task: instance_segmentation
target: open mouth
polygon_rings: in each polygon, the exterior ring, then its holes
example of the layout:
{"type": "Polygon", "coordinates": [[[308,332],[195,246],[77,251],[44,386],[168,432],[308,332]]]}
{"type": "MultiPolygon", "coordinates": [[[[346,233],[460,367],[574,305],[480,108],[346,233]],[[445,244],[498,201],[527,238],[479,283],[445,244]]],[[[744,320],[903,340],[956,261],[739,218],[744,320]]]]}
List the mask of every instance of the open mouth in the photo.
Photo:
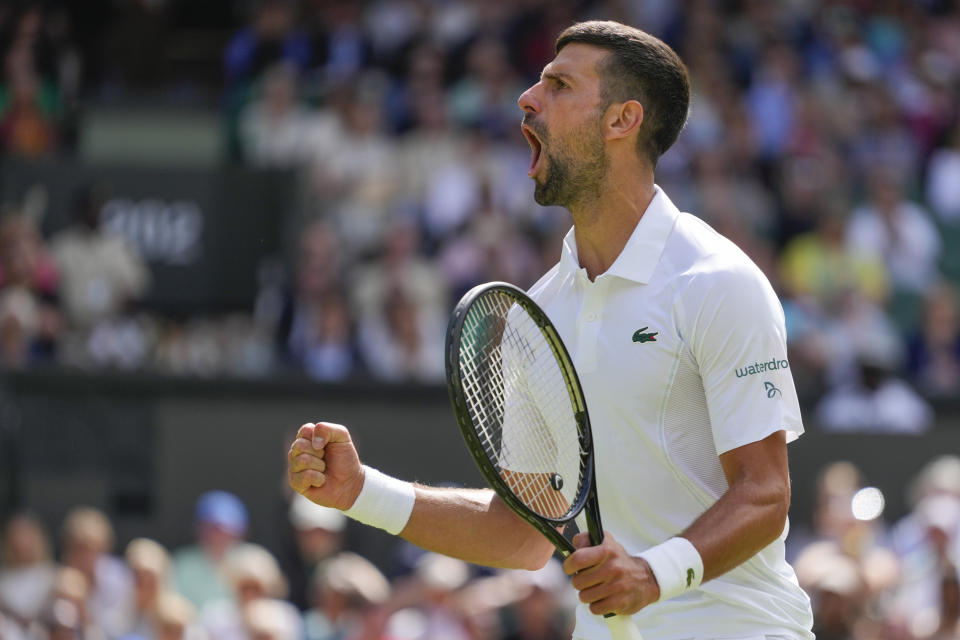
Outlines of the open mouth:
{"type": "Polygon", "coordinates": [[[522,125],[521,129],[532,151],[530,165],[528,169],[528,176],[533,177],[539,170],[541,162],[543,143],[534,131],[527,125],[522,125]]]}

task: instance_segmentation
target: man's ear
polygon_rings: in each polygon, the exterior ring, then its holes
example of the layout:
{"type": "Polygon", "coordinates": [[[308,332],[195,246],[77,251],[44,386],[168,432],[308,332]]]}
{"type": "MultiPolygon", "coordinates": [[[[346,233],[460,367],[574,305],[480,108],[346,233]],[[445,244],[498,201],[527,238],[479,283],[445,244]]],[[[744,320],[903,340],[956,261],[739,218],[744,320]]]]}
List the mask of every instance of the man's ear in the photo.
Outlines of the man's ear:
{"type": "Polygon", "coordinates": [[[604,116],[604,133],[606,138],[610,140],[628,137],[638,132],[644,120],[644,108],[637,100],[629,100],[624,102],[611,104],[604,116]]]}

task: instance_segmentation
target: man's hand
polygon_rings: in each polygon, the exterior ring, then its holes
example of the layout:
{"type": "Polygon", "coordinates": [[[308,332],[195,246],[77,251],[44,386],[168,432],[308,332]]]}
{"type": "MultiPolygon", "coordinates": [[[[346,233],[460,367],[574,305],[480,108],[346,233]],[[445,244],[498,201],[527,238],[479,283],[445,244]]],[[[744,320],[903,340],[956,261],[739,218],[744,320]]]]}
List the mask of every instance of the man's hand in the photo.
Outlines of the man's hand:
{"type": "Polygon", "coordinates": [[[633,614],[649,604],[658,600],[661,591],[645,559],[630,556],[611,534],[607,533],[602,544],[590,547],[589,533],[581,532],[572,539],[577,550],[564,561],[563,568],[566,574],[572,576],[572,584],[579,592],[580,601],[590,604],[590,612],[599,615],[610,613],[625,615],[633,614]]]}
{"type": "Polygon", "coordinates": [[[292,444],[288,453],[288,473],[289,483],[292,488],[317,504],[344,510],[352,506],[363,487],[364,471],[347,429],[339,424],[320,422],[315,424],[307,423],[300,427],[296,439],[292,444]]]}

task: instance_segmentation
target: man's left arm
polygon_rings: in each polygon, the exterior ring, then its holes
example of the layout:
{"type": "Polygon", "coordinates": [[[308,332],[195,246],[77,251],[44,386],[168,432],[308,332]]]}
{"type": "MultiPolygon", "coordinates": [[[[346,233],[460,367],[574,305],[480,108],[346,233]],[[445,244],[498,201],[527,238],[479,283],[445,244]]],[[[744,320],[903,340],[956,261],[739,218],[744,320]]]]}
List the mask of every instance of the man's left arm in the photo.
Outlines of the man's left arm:
{"type": "MultiPolygon", "coordinates": [[[[702,582],[717,577],[746,561],[772,542],[781,534],[785,525],[790,498],[790,490],[785,433],[778,431],[759,441],[744,445],[719,455],[730,489],[678,536],[692,543],[702,562],[702,582]]],[[[592,613],[632,614],[661,598],[660,588],[647,560],[631,556],[608,532],[602,545],[591,547],[588,534],[580,533],[573,539],[578,550],[566,559],[563,565],[582,601],[590,604],[592,613]]]]}
{"type": "Polygon", "coordinates": [[[785,433],[778,431],[762,440],[742,446],[722,454],[719,458],[729,485],[728,491],[684,531],[679,535],[691,542],[699,553],[703,562],[703,581],[722,575],[750,558],[778,538],[784,529],[790,502],[790,486],[785,433]]]}

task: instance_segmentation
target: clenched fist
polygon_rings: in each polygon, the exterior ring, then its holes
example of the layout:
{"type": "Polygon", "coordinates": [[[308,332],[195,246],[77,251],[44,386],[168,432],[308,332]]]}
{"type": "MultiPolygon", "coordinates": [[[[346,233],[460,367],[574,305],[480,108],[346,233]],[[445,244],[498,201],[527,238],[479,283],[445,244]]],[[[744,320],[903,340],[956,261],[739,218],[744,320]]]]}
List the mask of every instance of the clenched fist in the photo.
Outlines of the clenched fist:
{"type": "Polygon", "coordinates": [[[320,505],[345,510],[351,507],[362,489],[364,481],[364,470],[347,429],[342,425],[323,422],[302,424],[288,454],[288,470],[289,484],[294,490],[320,505]]]}

